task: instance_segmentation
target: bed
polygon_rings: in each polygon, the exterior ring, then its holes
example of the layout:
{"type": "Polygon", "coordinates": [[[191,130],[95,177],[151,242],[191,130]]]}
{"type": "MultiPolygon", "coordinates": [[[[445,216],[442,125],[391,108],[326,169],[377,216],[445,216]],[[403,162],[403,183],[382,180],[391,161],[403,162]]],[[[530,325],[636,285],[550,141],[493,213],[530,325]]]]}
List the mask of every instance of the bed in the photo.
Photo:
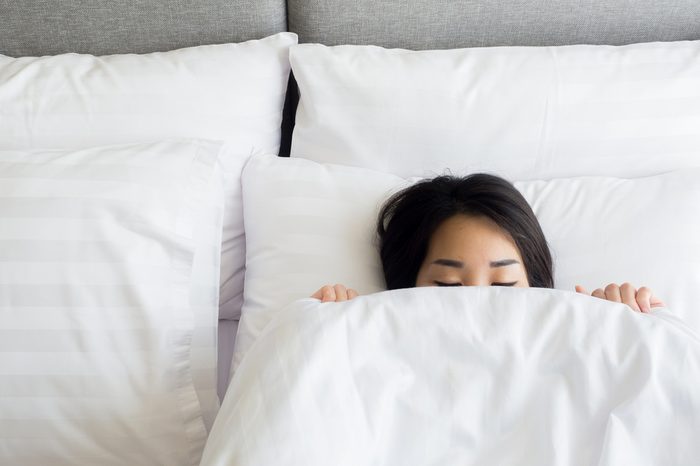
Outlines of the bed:
{"type": "Polygon", "coordinates": [[[700,283],[697,210],[700,157],[700,5],[691,1],[504,1],[235,1],[33,2],[0,2],[0,138],[0,218],[0,318],[3,347],[0,359],[0,458],[12,464],[310,464],[475,464],[691,464],[697,448],[686,433],[700,432],[700,400],[687,386],[700,380],[699,317],[691,300],[700,283]],[[458,296],[413,290],[385,294],[371,234],[378,206],[390,192],[448,168],[456,172],[492,171],[512,179],[537,212],[555,254],[557,290],[533,292],[528,299],[503,292],[458,296]],[[599,329],[590,316],[570,321],[566,313],[604,315],[606,305],[560,292],[582,281],[589,287],[622,280],[654,286],[669,306],[652,322],[614,310],[599,329]],[[550,352],[528,365],[557,379],[554,404],[530,395],[543,389],[542,380],[507,365],[533,357],[529,350],[545,346],[571,351],[560,335],[579,342],[608,338],[566,371],[550,352]],[[326,281],[353,283],[367,298],[334,307],[334,322],[307,296],[326,281]],[[459,356],[429,342],[443,339],[457,345],[484,340],[485,328],[494,334],[490,363],[459,356]],[[548,333],[538,334],[524,320],[492,329],[492,308],[528,307],[548,333]],[[461,405],[454,390],[481,396],[510,372],[523,389],[499,392],[478,407],[461,405]],[[417,331],[430,325],[415,305],[434,298],[441,324],[429,335],[417,331]],[[354,345],[397,353],[378,363],[369,352],[347,352],[354,345]],[[596,393],[584,395],[565,384],[584,376],[596,393]],[[470,387],[456,367],[471,367],[474,385],[470,387]],[[534,428],[514,421],[538,416],[544,420],[534,428]],[[639,426],[661,419],[665,433],[639,426]],[[474,320],[467,324],[456,310],[467,306],[474,320]],[[495,422],[469,424],[454,413],[495,422]],[[608,377],[620,365],[628,379],[608,377]],[[454,418],[424,429],[430,418],[454,418]],[[369,408],[379,398],[395,408],[369,408]],[[401,326],[400,309],[415,309],[401,326]],[[521,347],[512,347],[513,335],[524,335],[521,347]],[[451,362],[433,368],[424,358],[451,362]],[[367,311],[372,306],[393,325],[367,311]]]}

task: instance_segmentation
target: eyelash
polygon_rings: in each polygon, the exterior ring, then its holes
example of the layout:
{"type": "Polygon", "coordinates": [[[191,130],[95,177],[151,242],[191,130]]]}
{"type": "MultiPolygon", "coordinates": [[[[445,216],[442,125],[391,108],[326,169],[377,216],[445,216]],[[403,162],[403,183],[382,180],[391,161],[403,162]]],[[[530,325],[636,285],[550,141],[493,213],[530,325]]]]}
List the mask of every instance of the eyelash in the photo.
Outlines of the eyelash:
{"type": "MultiPolygon", "coordinates": [[[[443,283],[445,282],[434,281],[435,284],[439,286],[462,286],[461,283],[443,283]]],[[[501,283],[492,283],[492,286],[513,286],[518,282],[516,281],[517,282],[501,283]]]]}

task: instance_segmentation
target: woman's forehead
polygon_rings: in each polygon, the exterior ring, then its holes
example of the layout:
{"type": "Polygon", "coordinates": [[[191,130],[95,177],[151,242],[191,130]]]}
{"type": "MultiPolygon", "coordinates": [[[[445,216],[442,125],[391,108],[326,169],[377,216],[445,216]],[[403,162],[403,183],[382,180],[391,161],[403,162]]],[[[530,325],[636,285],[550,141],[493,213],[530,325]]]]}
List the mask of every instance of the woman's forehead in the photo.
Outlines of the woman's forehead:
{"type": "Polygon", "coordinates": [[[465,267],[472,266],[481,266],[490,267],[491,262],[513,259],[522,263],[522,259],[517,247],[508,234],[490,219],[483,217],[478,217],[459,215],[450,218],[441,224],[431,237],[426,259],[431,265],[437,261],[436,266],[444,265],[438,261],[454,261],[461,262],[465,267]]]}
{"type": "Polygon", "coordinates": [[[469,216],[461,214],[450,217],[439,225],[431,237],[431,246],[446,248],[451,248],[456,246],[479,249],[485,246],[501,246],[508,249],[514,249],[515,245],[510,235],[489,218],[484,216],[469,216]]]}

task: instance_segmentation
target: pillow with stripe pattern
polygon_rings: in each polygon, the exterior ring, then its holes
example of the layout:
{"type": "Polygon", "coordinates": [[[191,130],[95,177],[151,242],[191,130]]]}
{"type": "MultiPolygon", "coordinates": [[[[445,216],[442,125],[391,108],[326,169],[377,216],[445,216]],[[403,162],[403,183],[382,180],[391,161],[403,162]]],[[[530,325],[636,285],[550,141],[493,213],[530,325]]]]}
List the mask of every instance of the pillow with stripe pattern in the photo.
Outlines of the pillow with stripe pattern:
{"type": "Polygon", "coordinates": [[[457,173],[491,171],[514,180],[547,179],[557,177],[592,175],[639,177],[700,164],[700,41],[636,43],[622,46],[582,45],[539,47],[516,46],[414,51],[371,46],[302,44],[292,47],[289,60],[301,93],[290,155],[322,162],[351,165],[379,170],[403,176],[433,176],[448,168],[457,173]]]}
{"type": "Polygon", "coordinates": [[[26,466],[56,464],[157,464],[197,466],[208,433],[194,383],[193,358],[198,358],[199,333],[215,331],[209,308],[192,300],[193,290],[215,289],[218,282],[218,258],[219,238],[198,230],[198,224],[212,217],[221,221],[222,198],[212,186],[220,185],[218,159],[222,144],[192,140],[171,140],[152,143],[106,146],[74,151],[56,150],[0,151],[0,392],[1,462],[26,466]]]}

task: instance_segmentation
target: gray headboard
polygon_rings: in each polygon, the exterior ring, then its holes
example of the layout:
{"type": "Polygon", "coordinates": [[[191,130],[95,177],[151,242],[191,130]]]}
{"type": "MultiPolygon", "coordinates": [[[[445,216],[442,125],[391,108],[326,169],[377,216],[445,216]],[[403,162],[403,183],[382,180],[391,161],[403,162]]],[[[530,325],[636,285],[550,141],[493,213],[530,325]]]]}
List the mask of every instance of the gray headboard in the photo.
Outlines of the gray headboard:
{"type": "Polygon", "coordinates": [[[234,42],[261,38],[287,29],[285,0],[28,0],[0,0],[0,54],[12,56],[34,56],[74,52],[101,55],[117,53],[145,53],[206,44],[234,42]]]}
{"type": "Polygon", "coordinates": [[[700,39],[700,1],[696,0],[352,0],[288,0],[289,29],[298,33],[300,42],[319,42],[329,45],[346,44],[366,44],[415,49],[516,45],[536,46],[577,44],[581,43],[618,45],[641,42],[700,39]]]}
{"type": "Polygon", "coordinates": [[[97,54],[159,51],[210,43],[236,42],[263,37],[286,29],[299,33],[300,42],[371,44],[417,49],[500,45],[554,45],[588,43],[617,45],[636,42],[700,39],[700,1],[692,0],[295,0],[0,0],[0,53],[11,56],[56,54],[70,51],[97,54]]]}

